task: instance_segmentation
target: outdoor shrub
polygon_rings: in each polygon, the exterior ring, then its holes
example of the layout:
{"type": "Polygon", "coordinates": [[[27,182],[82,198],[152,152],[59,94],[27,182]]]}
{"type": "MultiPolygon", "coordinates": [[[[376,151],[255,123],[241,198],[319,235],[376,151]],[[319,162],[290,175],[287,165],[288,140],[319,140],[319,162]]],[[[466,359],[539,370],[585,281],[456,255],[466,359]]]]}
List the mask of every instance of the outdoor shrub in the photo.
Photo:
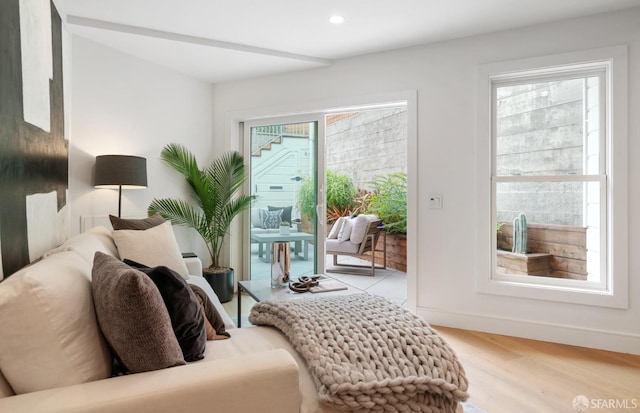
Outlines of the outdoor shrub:
{"type": "Polygon", "coordinates": [[[368,200],[372,194],[368,191],[363,189],[359,189],[354,198],[351,205],[344,207],[335,207],[327,209],[327,223],[334,223],[338,218],[353,215],[370,213],[368,210],[368,200]]]}
{"type": "MultiPolygon", "coordinates": [[[[333,215],[337,211],[343,211],[347,216],[352,210],[353,204],[357,191],[350,176],[343,173],[338,173],[328,170],[326,185],[327,211],[332,211],[333,215]]],[[[315,216],[315,181],[312,179],[307,179],[302,184],[299,190],[297,204],[299,211],[310,218],[315,216]]]]}
{"type": "Polygon", "coordinates": [[[301,213],[301,214],[313,219],[315,218],[315,207],[316,203],[315,188],[315,179],[305,179],[299,189],[297,200],[297,206],[301,213]]]}
{"type": "Polygon", "coordinates": [[[326,184],[327,188],[326,194],[327,202],[327,209],[345,209],[349,208],[353,205],[353,201],[356,195],[357,191],[352,179],[349,175],[342,173],[337,173],[329,170],[327,173],[327,180],[326,184]]]}
{"type": "Polygon", "coordinates": [[[368,212],[378,215],[383,222],[388,233],[406,234],[407,228],[407,177],[405,173],[396,172],[377,177],[373,184],[374,190],[367,201],[368,212]]]}

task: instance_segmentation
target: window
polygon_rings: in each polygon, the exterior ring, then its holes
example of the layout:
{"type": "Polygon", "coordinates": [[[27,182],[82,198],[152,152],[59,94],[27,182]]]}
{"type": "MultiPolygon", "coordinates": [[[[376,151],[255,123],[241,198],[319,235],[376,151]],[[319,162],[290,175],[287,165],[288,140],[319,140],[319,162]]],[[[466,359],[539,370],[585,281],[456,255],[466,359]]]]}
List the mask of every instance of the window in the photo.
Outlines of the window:
{"type": "Polygon", "coordinates": [[[618,307],[626,305],[626,264],[620,260],[627,248],[623,217],[613,213],[618,210],[618,200],[626,204],[626,190],[619,187],[626,182],[626,165],[619,147],[626,146],[626,128],[613,128],[624,116],[612,117],[615,102],[625,107],[615,108],[621,112],[626,111],[626,100],[614,95],[612,87],[613,59],[592,60],[587,63],[573,63],[567,58],[565,63],[539,68],[526,66],[533,62],[522,62],[517,70],[501,70],[494,74],[494,67],[484,67],[480,76],[487,82],[485,93],[490,100],[489,125],[480,122],[480,127],[489,129],[491,149],[478,164],[488,166],[490,173],[490,206],[487,217],[480,220],[492,224],[481,229],[490,233],[490,270],[486,282],[480,284],[480,291],[563,301],[600,304],[618,307]],[[623,252],[614,254],[614,245],[623,252]]]}
{"type": "Polygon", "coordinates": [[[606,289],[606,210],[607,190],[605,129],[604,68],[597,67],[585,72],[581,70],[557,75],[553,73],[515,80],[508,77],[492,80],[494,168],[493,175],[493,206],[497,228],[494,279],[509,279],[516,281],[549,283],[548,279],[581,281],[581,287],[588,283],[590,288],[606,289]]]}

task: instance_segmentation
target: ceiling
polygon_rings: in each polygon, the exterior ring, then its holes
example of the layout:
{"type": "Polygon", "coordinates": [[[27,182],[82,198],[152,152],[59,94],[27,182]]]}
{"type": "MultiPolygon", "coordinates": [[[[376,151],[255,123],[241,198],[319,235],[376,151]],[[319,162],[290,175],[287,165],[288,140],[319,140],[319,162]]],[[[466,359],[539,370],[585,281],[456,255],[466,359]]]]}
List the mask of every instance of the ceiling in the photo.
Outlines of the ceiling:
{"type": "Polygon", "coordinates": [[[337,59],[415,45],[640,6],[639,0],[321,0],[54,0],[72,33],[193,77],[212,83],[330,65],[337,59]],[[346,20],[340,25],[330,24],[329,16],[340,14],[346,20]]]}

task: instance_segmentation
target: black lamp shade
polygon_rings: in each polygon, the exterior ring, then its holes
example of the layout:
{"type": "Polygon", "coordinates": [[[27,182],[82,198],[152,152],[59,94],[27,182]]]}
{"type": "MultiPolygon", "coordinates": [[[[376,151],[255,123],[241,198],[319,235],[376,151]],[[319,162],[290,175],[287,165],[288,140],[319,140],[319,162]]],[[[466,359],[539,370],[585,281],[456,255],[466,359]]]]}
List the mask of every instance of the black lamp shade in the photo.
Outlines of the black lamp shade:
{"type": "Polygon", "coordinates": [[[146,159],[141,157],[122,155],[102,155],[96,157],[94,186],[97,188],[120,188],[124,189],[147,188],[147,180],[146,159]]]}

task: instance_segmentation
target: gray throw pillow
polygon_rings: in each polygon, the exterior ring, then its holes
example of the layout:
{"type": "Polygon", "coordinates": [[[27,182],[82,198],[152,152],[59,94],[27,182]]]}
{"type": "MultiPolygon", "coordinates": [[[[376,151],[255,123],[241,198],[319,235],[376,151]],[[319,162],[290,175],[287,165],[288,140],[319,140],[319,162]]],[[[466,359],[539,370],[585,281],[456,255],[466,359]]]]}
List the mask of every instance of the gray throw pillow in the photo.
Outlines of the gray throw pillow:
{"type": "Polygon", "coordinates": [[[92,272],[92,292],[97,318],[104,336],[119,360],[130,372],[135,373],[160,369],[185,364],[181,348],[173,331],[169,314],[159,290],[150,278],[141,272],[132,268],[115,258],[96,251],[92,272]]]}
{"type": "Polygon", "coordinates": [[[157,213],[147,218],[141,219],[125,219],[110,215],[109,216],[110,221],[114,230],[143,230],[151,228],[159,225],[164,223],[165,219],[158,213],[157,213]]]}
{"type": "Polygon", "coordinates": [[[263,228],[268,229],[272,229],[279,228],[281,221],[282,209],[279,209],[275,211],[265,211],[264,213],[263,228]]]}
{"type": "Polygon", "coordinates": [[[269,204],[268,209],[269,211],[273,211],[282,210],[281,216],[281,220],[287,222],[291,225],[292,219],[292,206],[281,207],[275,206],[270,206],[269,204]]]}

